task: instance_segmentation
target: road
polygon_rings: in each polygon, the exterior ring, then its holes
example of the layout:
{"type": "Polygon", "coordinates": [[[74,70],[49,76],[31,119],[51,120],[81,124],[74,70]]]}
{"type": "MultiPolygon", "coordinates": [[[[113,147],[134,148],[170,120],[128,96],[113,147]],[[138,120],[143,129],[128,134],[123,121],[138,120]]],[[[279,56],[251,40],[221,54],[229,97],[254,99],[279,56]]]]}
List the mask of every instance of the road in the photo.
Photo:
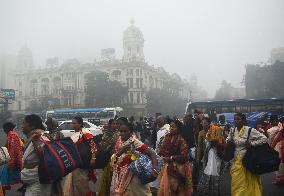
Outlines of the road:
{"type": "MultiPolygon", "coordinates": [[[[275,173],[268,173],[268,174],[262,175],[261,178],[262,183],[263,187],[263,196],[284,196],[284,185],[280,186],[272,184],[272,183],[274,180],[275,173]]],[[[228,172],[224,174],[224,177],[221,182],[221,188],[222,196],[228,196],[232,195],[230,193],[231,180],[230,176],[229,171],[228,172]]]]}
{"type": "MultiPolygon", "coordinates": [[[[274,179],[274,173],[270,173],[262,176],[263,192],[263,196],[284,196],[284,185],[282,186],[273,185],[272,183],[274,179]]],[[[222,180],[222,195],[220,196],[230,196],[230,178],[229,173],[226,173],[224,177],[224,180],[222,180]]],[[[13,190],[7,192],[6,196],[21,196],[21,194],[17,193],[16,190],[18,188],[13,188],[13,190]]],[[[97,190],[97,189],[99,182],[97,182],[94,188],[97,190]]],[[[101,175],[102,171],[98,171],[99,175],[101,175]]]]}

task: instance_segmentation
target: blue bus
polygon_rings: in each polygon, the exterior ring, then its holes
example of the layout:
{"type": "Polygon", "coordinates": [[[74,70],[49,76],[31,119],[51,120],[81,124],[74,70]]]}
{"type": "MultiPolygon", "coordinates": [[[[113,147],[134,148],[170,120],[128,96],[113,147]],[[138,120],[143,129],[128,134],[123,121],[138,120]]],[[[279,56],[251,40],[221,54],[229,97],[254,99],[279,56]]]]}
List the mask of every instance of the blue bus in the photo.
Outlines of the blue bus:
{"type": "Polygon", "coordinates": [[[107,122],[108,120],[120,115],[123,110],[121,107],[114,107],[112,108],[77,108],[73,109],[69,108],[57,109],[47,111],[46,114],[45,118],[53,118],[58,121],[61,121],[70,120],[75,116],[80,116],[85,120],[91,122],[95,124],[99,124],[107,122]]]}
{"type": "Polygon", "coordinates": [[[214,101],[204,101],[188,103],[186,111],[193,114],[197,110],[209,115],[213,120],[217,120],[218,116],[222,114],[225,115],[227,122],[231,124],[233,123],[233,117],[236,112],[241,112],[246,114],[249,126],[253,126],[254,127],[257,122],[262,119],[268,117],[272,114],[283,115],[284,111],[284,98],[271,98],[267,99],[236,99],[232,100],[214,101]]]}

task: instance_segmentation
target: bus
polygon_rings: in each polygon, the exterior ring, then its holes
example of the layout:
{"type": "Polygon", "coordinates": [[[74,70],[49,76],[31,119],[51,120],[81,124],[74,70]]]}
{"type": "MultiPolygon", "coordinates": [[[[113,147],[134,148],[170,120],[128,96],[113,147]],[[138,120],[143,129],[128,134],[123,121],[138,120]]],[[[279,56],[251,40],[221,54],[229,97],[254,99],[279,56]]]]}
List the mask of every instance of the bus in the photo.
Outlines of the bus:
{"type": "Polygon", "coordinates": [[[80,116],[84,119],[82,120],[88,121],[94,124],[98,125],[107,123],[109,119],[112,119],[116,117],[116,116],[120,116],[123,110],[121,107],[115,107],[111,108],[80,108],[72,109],[68,108],[60,109],[50,110],[46,112],[45,121],[49,118],[53,118],[59,122],[67,120],[71,120],[74,116],[80,116]]]}
{"type": "Polygon", "coordinates": [[[269,98],[265,99],[236,99],[232,100],[214,101],[204,101],[188,103],[186,111],[193,114],[197,110],[205,114],[208,114],[213,121],[217,120],[218,116],[222,114],[225,115],[226,119],[228,123],[233,124],[233,118],[235,113],[241,112],[246,114],[249,126],[253,126],[254,127],[257,122],[262,119],[268,117],[272,114],[276,114],[282,116],[284,112],[284,98],[269,98]]]}

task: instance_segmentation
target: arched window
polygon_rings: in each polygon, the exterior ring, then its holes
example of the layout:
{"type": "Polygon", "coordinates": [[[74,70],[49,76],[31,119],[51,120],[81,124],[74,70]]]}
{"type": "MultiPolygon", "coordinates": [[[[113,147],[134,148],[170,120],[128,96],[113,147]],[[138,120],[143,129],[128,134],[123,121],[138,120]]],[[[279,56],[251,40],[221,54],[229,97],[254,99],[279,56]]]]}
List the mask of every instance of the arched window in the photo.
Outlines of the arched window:
{"type": "Polygon", "coordinates": [[[59,95],[61,87],[61,78],[60,77],[57,77],[53,78],[53,82],[52,80],[53,86],[53,94],[58,95],[59,95]]]}
{"type": "Polygon", "coordinates": [[[49,79],[47,78],[43,78],[41,81],[41,95],[45,96],[49,95],[49,79]]]}
{"type": "Polygon", "coordinates": [[[30,85],[30,95],[33,96],[37,96],[37,92],[38,82],[36,79],[32,79],[34,80],[31,80],[30,85]]]}

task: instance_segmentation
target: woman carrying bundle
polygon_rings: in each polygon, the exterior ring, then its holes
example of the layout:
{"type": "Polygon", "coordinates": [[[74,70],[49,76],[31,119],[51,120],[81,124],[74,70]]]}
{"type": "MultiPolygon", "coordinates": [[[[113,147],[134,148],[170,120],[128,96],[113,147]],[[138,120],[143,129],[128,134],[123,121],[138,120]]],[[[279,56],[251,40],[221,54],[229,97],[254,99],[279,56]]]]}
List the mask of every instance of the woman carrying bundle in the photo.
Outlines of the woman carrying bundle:
{"type": "MultiPolygon", "coordinates": [[[[96,175],[94,170],[85,168],[84,169],[78,168],[74,170],[74,171],[67,175],[63,186],[63,191],[64,195],[73,196],[82,196],[93,195],[93,193],[90,188],[89,185],[89,181],[93,182],[94,184],[96,181],[96,175]]],[[[87,140],[93,138],[93,136],[91,132],[87,129],[83,128],[83,121],[82,117],[77,116],[72,119],[72,127],[74,128],[75,132],[71,137],[71,138],[75,144],[79,146],[81,144],[87,140]]],[[[90,148],[91,153],[90,168],[95,164],[96,146],[95,142],[90,142],[88,148],[90,148]]]]}
{"type": "Polygon", "coordinates": [[[206,195],[208,194],[213,196],[215,195],[219,195],[219,185],[220,187],[219,180],[220,176],[221,160],[219,156],[222,153],[219,153],[224,141],[222,130],[221,128],[216,125],[218,124],[213,123],[209,124],[209,119],[204,118],[206,119],[203,119],[203,127],[208,130],[203,141],[205,146],[204,148],[203,167],[204,168],[203,173],[199,182],[198,189],[199,196],[200,195],[206,195]]]}
{"type": "Polygon", "coordinates": [[[115,148],[115,152],[111,159],[111,163],[113,170],[113,174],[111,186],[111,195],[114,196],[151,196],[150,188],[149,184],[141,184],[140,179],[131,172],[129,168],[131,163],[136,160],[138,152],[144,153],[151,157],[151,161],[153,165],[153,169],[152,173],[153,177],[158,175],[156,168],[157,168],[157,158],[154,152],[145,144],[144,144],[135,137],[133,133],[133,127],[130,123],[124,122],[126,123],[121,124],[119,129],[120,135],[116,143],[115,148]]]}
{"type": "Polygon", "coordinates": [[[249,171],[243,166],[242,160],[248,148],[266,143],[267,141],[267,137],[255,129],[252,128],[248,139],[249,130],[250,128],[247,126],[246,117],[243,113],[237,113],[234,117],[235,129],[231,129],[227,141],[233,141],[235,145],[235,155],[231,169],[231,179],[232,177],[231,186],[231,196],[262,196],[262,188],[260,178],[259,176],[253,174],[249,171]]]}
{"type": "Polygon", "coordinates": [[[25,196],[50,196],[52,191],[51,184],[40,184],[39,177],[38,173],[39,159],[37,152],[38,149],[44,145],[41,141],[50,141],[50,138],[43,134],[45,129],[43,125],[40,117],[34,114],[25,116],[22,125],[23,133],[27,136],[27,140],[24,152],[23,159],[23,168],[21,171],[21,179],[26,187],[25,196]]]}

